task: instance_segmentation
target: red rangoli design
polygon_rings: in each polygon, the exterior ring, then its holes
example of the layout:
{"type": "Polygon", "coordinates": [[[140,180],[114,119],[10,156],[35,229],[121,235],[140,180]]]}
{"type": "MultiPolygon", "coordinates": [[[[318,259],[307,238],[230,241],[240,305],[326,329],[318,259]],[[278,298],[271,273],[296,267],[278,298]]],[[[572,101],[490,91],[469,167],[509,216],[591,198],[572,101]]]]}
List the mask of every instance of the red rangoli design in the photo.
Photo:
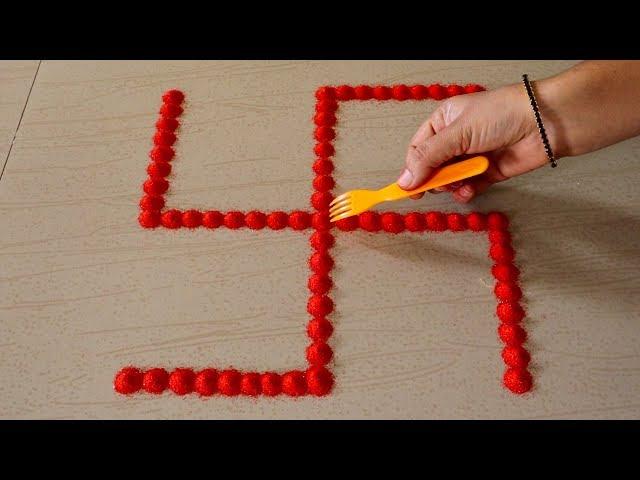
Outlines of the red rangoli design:
{"type": "Polygon", "coordinates": [[[128,395],[140,391],[158,395],[168,389],[180,396],[194,392],[203,396],[220,395],[274,396],[281,394],[292,396],[312,395],[323,396],[330,392],[334,383],[334,376],[327,367],[334,354],[328,343],[334,329],[329,318],[335,307],[329,295],[333,283],[330,275],[334,264],[330,251],[335,241],[331,231],[334,227],[344,231],[362,230],[385,233],[463,231],[488,233],[490,243],[489,257],[495,262],[491,271],[496,280],[494,292],[498,301],[496,313],[501,322],[497,333],[505,344],[502,356],[507,367],[503,379],[505,386],[514,393],[524,393],[532,388],[532,378],[527,368],[531,357],[523,345],[527,335],[521,325],[525,312],[520,303],[522,292],[518,284],[519,271],[513,262],[515,254],[511,244],[507,217],[499,212],[467,214],[432,212],[414,212],[404,215],[393,212],[368,212],[330,224],[328,211],[334,185],[332,161],[339,103],[347,101],[375,101],[438,100],[457,95],[482,91],[483,87],[476,85],[434,85],[425,86],[325,86],[316,90],[315,137],[317,142],[313,151],[317,157],[312,167],[315,174],[310,202],[313,209],[287,212],[164,210],[165,202],[163,195],[168,191],[176,134],[183,109],[184,94],[176,89],[164,93],[147,171],[149,176],[143,185],[144,195],[140,201],[139,224],[146,228],[229,228],[315,230],[310,239],[312,253],[309,260],[311,275],[308,282],[309,294],[307,310],[311,317],[306,330],[311,342],[306,351],[308,369],[282,372],[242,372],[234,369],[220,370],[209,368],[198,371],[188,368],[177,368],[170,372],[162,368],[139,369],[131,366],[123,368],[115,375],[114,386],[117,392],[128,395]]]}

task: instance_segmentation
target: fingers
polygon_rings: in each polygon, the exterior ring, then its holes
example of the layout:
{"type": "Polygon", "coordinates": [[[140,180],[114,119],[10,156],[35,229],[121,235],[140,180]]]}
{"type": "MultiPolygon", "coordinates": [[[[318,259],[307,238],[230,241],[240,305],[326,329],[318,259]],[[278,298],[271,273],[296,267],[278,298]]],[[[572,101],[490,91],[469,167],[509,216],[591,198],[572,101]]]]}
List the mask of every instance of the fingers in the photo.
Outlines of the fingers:
{"type": "Polygon", "coordinates": [[[461,128],[455,122],[436,134],[427,137],[423,142],[409,147],[407,155],[405,168],[397,181],[399,186],[404,189],[412,189],[417,187],[425,181],[433,169],[448,160],[463,153],[464,148],[461,128]]]}

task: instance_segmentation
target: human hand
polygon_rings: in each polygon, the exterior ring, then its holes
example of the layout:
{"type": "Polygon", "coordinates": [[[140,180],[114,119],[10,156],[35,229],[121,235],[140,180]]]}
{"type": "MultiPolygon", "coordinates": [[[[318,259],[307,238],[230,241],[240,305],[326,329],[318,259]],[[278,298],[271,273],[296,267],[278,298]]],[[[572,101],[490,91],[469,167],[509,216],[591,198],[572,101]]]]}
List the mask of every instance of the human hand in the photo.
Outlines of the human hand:
{"type": "MultiPolygon", "coordinates": [[[[517,84],[490,91],[453,97],[443,102],[421,126],[411,140],[406,157],[406,166],[397,182],[404,189],[416,188],[425,181],[433,169],[454,158],[474,154],[486,154],[490,160],[490,166],[484,174],[441,188],[451,191],[454,199],[462,203],[468,202],[493,184],[538,168],[549,162],[542,144],[530,103],[523,85],[517,84]]],[[[546,129],[551,141],[553,132],[546,129]]],[[[422,193],[411,198],[421,198],[422,193]]]]}

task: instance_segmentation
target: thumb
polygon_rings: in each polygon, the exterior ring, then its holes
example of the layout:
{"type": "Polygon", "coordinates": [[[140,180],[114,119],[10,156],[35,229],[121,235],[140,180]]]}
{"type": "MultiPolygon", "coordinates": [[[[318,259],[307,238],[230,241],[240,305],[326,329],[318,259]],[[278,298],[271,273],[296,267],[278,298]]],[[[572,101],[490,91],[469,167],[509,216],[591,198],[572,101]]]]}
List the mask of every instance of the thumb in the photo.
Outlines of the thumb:
{"type": "Polygon", "coordinates": [[[433,169],[454,157],[461,155],[465,152],[463,129],[458,122],[454,122],[439,132],[425,139],[419,144],[410,146],[407,153],[405,168],[401,174],[397,182],[400,187],[406,190],[416,188],[422,184],[428,177],[433,169]]]}

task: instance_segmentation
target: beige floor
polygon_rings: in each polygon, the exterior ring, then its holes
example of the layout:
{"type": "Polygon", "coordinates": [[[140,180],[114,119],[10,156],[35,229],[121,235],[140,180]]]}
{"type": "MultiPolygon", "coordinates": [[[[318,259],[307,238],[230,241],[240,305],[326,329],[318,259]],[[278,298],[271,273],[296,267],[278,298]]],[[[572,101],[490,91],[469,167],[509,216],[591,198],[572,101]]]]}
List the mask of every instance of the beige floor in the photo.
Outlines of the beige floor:
{"type": "MultiPolygon", "coordinates": [[[[279,369],[304,367],[308,235],[290,232],[146,231],[137,225],[138,201],[161,92],[174,86],[186,92],[187,101],[169,200],[169,206],[247,210],[307,208],[311,187],[313,91],[321,84],[474,82],[493,87],[518,80],[524,71],[534,79],[562,70],[574,62],[42,62],[29,94],[39,62],[0,62],[0,161],[4,161],[15,138],[0,184],[0,417],[17,418],[640,418],[640,212],[640,138],[507,183],[475,203],[473,209],[509,212],[528,308],[535,391],[518,398],[501,387],[501,362],[486,238],[475,234],[377,235],[339,232],[335,256],[334,370],[338,384],[327,398],[279,399],[118,396],[112,390],[113,375],[123,364],[203,367],[207,365],[279,369]]],[[[404,145],[433,107],[433,102],[382,103],[352,103],[341,107],[336,159],[338,191],[364,183],[375,187],[394,179],[401,166],[404,145]]],[[[441,195],[394,209],[467,210],[441,195]]]]}

